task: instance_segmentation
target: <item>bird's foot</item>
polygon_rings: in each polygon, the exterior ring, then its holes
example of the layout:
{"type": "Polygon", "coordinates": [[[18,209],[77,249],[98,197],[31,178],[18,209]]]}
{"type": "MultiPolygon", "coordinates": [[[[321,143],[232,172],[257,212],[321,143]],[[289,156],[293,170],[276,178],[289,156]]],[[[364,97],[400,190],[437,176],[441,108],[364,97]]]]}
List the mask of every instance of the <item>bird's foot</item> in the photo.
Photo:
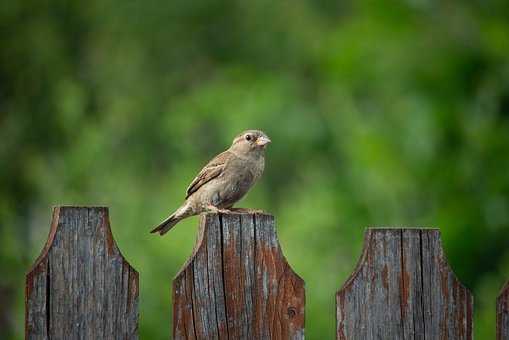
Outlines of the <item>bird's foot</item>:
{"type": "Polygon", "coordinates": [[[218,208],[215,206],[211,205],[207,205],[206,208],[207,211],[213,213],[231,213],[232,211],[228,209],[224,209],[218,208]]]}
{"type": "Polygon", "coordinates": [[[242,208],[231,208],[231,211],[235,212],[250,213],[258,213],[262,214],[266,213],[264,211],[260,209],[242,208]]]}

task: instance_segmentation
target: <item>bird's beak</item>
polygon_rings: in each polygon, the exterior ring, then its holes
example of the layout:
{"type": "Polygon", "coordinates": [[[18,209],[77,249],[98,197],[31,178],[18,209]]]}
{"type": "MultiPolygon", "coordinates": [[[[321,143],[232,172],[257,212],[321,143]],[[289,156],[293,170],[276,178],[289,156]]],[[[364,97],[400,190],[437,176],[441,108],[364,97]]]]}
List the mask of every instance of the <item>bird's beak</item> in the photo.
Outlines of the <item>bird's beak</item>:
{"type": "Polygon", "coordinates": [[[256,144],[259,146],[265,147],[267,144],[271,143],[271,140],[267,137],[261,136],[256,140],[256,144]]]}

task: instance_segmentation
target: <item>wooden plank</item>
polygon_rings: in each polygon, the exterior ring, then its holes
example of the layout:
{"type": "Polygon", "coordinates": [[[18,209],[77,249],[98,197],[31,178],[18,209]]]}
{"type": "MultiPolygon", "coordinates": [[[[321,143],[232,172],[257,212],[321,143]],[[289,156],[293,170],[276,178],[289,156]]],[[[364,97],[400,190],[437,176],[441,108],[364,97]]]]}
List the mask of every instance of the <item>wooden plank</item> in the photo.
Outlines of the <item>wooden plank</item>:
{"type": "Polygon", "coordinates": [[[421,233],[411,230],[405,229],[401,231],[402,235],[402,241],[401,264],[402,268],[401,277],[401,281],[402,303],[401,308],[404,339],[425,339],[425,327],[423,305],[423,284],[421,256],[421,233]]]}
{"type": "Polygon", "coordinates": [[[509,282],[508,280],[499,295],[497,299],[497,317],[496,315],[497,323],[497,340],[509,340],[509,282]]]}
{"type": "Polygon", "coordinates": [[[471,294],[457,279],[447,263],[441,244],[439,231],[435,229],[370,229],[366,232],[364,249],[356,269],[336,295],[337,309],[337,339],[456,339],[472,339],[472,319],[473,299],[471,294]]]}
{"type": "Polygon", "coordinates": [[[304,339],[304,282],[291,269],[281,251],[275,232],[274,217],[264,214],[232,213],[230,214],[207,214],[201,216],[199,237],[192,256],[177,275],[173,282],[173,333],[175,339],[304,339]]]}
{"type": "Polygon", "coordinates": [[[25,339],[138,339],[138,273],[125,261],[113,239],[111,232],[107,208],[99,207],[59,207],[54,209],[53,218],[47,243],[26,278],[26,318],[25,339]]]}

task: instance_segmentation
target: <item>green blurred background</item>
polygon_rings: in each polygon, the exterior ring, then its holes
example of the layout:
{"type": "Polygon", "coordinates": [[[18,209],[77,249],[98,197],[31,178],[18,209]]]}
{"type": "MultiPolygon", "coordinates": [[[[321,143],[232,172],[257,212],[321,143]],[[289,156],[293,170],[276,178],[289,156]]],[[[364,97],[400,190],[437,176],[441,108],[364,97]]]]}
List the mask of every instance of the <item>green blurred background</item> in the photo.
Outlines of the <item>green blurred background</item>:
{"type": "Polygon", "coordinates": [[[0,5],[0,312],[1,339],[23,339],[24,329],[24,275],[47,239],[52,206],[62,204],[109,205],[113,232],[125,257],[141,274],[140,332],[142,339],[167,339],[171,330],[170,281],[191,253],[197,230],[197,217],[185,221],[163,239],[147,232],[181,202],[187,185],[207,160],[227,147],[236,133],[248,128],[264,129],[271,138],[265,175],[240,206],[265,209],[276,216],[281,245],[291,265],[307,282],[306,334],[308,339],[334,339],[335,330],[334,294],[354,268],[361,251],[365,226],[440,226],[446,252],[456,274],[475,294],[475,332],[477,339],[495,339],[495,299],[509,271],[509,2],[505,0],[471,1],[360,1],[300,0],[286,1],[154,0],[144,1],[94,0],[87,1],[7,0],[0,5]]]}

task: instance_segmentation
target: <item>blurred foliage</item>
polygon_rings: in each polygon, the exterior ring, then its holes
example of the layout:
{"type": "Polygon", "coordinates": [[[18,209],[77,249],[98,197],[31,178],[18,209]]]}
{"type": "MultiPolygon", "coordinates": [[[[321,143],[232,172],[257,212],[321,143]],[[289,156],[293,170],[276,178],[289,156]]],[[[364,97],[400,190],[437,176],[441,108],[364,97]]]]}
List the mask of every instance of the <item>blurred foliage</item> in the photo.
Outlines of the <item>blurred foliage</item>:
{"type": "Polygon", "coordinates": [[[186,186],[206,161],[228,146],[235,134],[246,128],[263,128],[271,138],[265,176],[240,205],[265,209],[277,217],[280,241],[291,266],[307,281],[306,335],[310,339],[333,339],[335,330],[334,293],[351,273],[360,254],[364,226],[440,226],[448,258],[458,276],[475,293],[475,334],[478,339],[493,339],[495,331],[494,300],[509,272],[509,3],[505,0],[439,2],[427,0],[387,1],[342,1],[319,0],[269,1],[124,1],[6,0],[0,6],[0,287],[0,325],[2,339],[22,339],[24,331],[24,275],[44,244],[48,231],[52,205],[69,204],[109,205],[113,231],[123,254],[141,274],[141,339],[165,339],[170,332],[170,280],[191,253],[196,233],[196,217],[188,220],[162,239],[147,232],[181,202],[186,186]]]}

